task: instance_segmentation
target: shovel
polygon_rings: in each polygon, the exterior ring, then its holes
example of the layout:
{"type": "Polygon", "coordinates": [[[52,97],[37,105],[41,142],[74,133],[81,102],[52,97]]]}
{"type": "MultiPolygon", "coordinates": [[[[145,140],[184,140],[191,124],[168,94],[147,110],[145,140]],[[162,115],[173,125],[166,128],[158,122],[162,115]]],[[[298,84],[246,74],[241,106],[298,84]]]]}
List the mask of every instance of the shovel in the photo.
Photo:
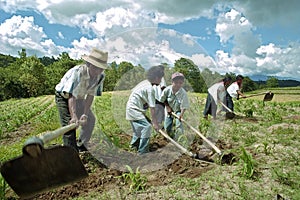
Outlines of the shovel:
{"type": "Polygon", "coordinates": [[[23,155],[20,156],[8,161],[4,162],[1,167],[1,173],[3,177],[16,194],[22,198],[29,198],[41,192],[45,191],[64,185],[80,180],[88,176],[88,175],[79,157],[77,152],[73,147],[65,146],[55,146],[45,149],[44,144],[76,128],[77,124],[72,124],[65,126],[51,132],[48,132],[40,136],[36,136],[28,139],[25,143],[23,149],[23,155]]]}
{"type": "MultiPolygon", "coordinates": [[[[191,129],[196,133],[206,142],[214,149],[217,154],[221,156],[222,154],[221,150],[216,146],[202,134],[196,129],[183,119],[180,120],[183,122],[191,129]]],[[[179,119],[179,115],[178,117],[173,111],[171,114],[178,119],[179,119]]]]}

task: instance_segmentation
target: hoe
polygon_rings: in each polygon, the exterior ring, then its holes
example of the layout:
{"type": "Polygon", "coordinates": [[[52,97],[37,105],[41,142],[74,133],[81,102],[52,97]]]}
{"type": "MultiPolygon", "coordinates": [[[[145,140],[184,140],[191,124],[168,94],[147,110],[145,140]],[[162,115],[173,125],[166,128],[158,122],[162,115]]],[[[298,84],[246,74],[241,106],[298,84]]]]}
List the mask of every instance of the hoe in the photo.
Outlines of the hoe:
{"type": "Polygon", "coordinates": [[[41,192],[45,191],[64,185],[80,180],[88,176],[88,175],[79,157],[77,152],[74,148],[67,146],[62,146],[58,145],[47,148],[44,148],[44,144],[62,135],[71,130],[75,129],[78,126],[76,124],[72,124],[65,126],[51,132],[48,132],[42,135],[29,138],[25,143],[22,150],[24,154],[3,163],[1,167],[1,173],[3,177],[16,194],[22,198],[30,198],[41,192]]]}

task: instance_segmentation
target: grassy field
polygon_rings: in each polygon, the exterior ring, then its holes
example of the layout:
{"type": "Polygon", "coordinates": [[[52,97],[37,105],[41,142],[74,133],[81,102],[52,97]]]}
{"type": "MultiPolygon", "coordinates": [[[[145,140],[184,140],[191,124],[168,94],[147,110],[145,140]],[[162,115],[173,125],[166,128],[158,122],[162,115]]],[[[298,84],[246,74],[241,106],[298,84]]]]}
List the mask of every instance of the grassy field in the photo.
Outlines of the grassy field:
{"type": "MultiPolygon", "coordinates": [[[[269,89],[275,94],[273,100],[269,102],[263,102],[261,96],[235,101],[235,111],[238,116],[232,120],[225,120],[221,118],[215,121],[202,119],[202,112],[205,104],[206,94],[189,93],[191,108],[186,114],[185,119],[198,129],[207,137],[214,138],[228,145],[225,153],[233,153],[236,157],[236,161],[231,164],[222,165],[216,162],[204,173],[193,178],[174,173],[167,178],[167,184],[150,184],[152,174],[142,173],[123,173],[123,178],[128,177],[132,180],[131,184],[122,184],[118,181],[111,187],[103,188],[100,183],[94,190],[74,196],[69,196],[69,199],[275,199],[280,196],[287,199],[300,199],[300,88],[273,88],[269,89]],[[139,182],[144,186],[132,191],[129,186],[136,187],[133,183],[139,182]],[[139,177],[146,178],[142,181],[139,177]]],[[[14,157],[22,154],[22,147],[25,140],[31,136],[59,128],[58,116],[53,96],[43,96],[37,98],[23,99],[0,102],[1,117],[0,122],[0,162],[2,163],[14,157]]],[[[123,134],[131,136],[131,127],[125,119],[125,106],[128,96],[128,92],[111,92],[95,99],[93,109],[97,117],[96,129],[101,129],[114,145],[128,151],[128,141],[119,136],[123,134]]],[[[13,199],[17,197],[0,175],[0,199],[13,199]]],[[[62,143],[60,138],[51,143],[62,143]]],[[[191,132],[186,126],[186,132],[191,132]]],[[[254,91],[258,93],[265,91],[254,91]]],[[[166,171],[161,171],[161,175],[166,171]]],[[[94,172],[90,172],[92,177],[94,172]]],[[[156,171],[155,175],[160,174],[156,171]]]]}

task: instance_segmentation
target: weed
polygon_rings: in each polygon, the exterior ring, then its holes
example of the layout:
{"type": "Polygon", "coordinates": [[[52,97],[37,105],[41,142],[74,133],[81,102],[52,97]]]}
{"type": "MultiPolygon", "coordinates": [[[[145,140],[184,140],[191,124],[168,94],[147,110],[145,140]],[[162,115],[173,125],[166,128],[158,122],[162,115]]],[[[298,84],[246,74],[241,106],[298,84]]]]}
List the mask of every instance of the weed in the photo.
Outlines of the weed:
{"type": "Polygon", "coordinates": [[[297,176],[296,173],[298,172],[286,172],[281,168],[274,168],[272,171],[273,177],[280,183],[289,186],[294,189],[299,189],[300,185],[299,181],[295,180],[297,176]]]}
{"type": "Polygon", "coordinates": [[[127,168],[129,172],[122,174],[120,177],[124,179],[124,183],[127,184],[130,179],[130,191],[136,192],[137,191],[141,190],[145,190],[146,182],[147,182],[147,178],[144,176],[142,176],[139,170],[139,166],[134,173],[133,169],[130,166],[126,165],[126,169],[127,168]]]}
{"type": "Polygon", "coordinates": [[[8,185],[2,176],[0,174],[0,199],[6,199],[6,198],[5,196],[9,187],[8,185]]]}
{"type": "Polygon", "coordinates": [[[247,178],[252,178],[254,173],[255,161],[252,157],[252,155],[246,151],[244,147],[241,147],[241,150],[242,152],[239,158],[240,158],[240,161],[243,161],[242,165],[243,163],[242,174],[247,178]]]}
{"type": "Polygon", "coordinates": [[[263,143],[258,146],[257,145],[256,151],[259,152],[262,148],[262,152],[266,154],[266,155],[270,155],[272,154],[275,147],[275,145],[273,142],[271,146],[270,143],[267,141],[263,141],[263,143]]]}

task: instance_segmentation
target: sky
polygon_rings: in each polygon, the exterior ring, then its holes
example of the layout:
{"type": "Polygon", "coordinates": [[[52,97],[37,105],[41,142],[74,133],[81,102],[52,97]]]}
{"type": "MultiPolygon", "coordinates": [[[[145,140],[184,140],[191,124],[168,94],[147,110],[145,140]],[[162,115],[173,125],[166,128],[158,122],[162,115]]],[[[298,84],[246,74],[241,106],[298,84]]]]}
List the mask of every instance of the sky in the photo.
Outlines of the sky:
{"type": "Polygon", "coordinates": [[[267,76],[284,77],[300,81],[300,27],[299,23],[300,15],[300,0],[262,0],[258,1],[248,0],[239,1],[235,0],[146,0],[35,0],[0,0],[0,54],[18,56],[18,51],[25,47],[27,55],[57,57],[63,52],[67,52],[71,58],[78,59],[84,54],[88,54],[93,47],[109,52],[109,62],[116,61],[116,62],[129,61],[136,65],[140,64],[146,68],[161,63],[167,63],[172,66],[176,60],[182,57],[190,59],[198,66],[200,70],[206,68],[222,74],[230,72],[252,77],[259,75],[267,76]]]}

